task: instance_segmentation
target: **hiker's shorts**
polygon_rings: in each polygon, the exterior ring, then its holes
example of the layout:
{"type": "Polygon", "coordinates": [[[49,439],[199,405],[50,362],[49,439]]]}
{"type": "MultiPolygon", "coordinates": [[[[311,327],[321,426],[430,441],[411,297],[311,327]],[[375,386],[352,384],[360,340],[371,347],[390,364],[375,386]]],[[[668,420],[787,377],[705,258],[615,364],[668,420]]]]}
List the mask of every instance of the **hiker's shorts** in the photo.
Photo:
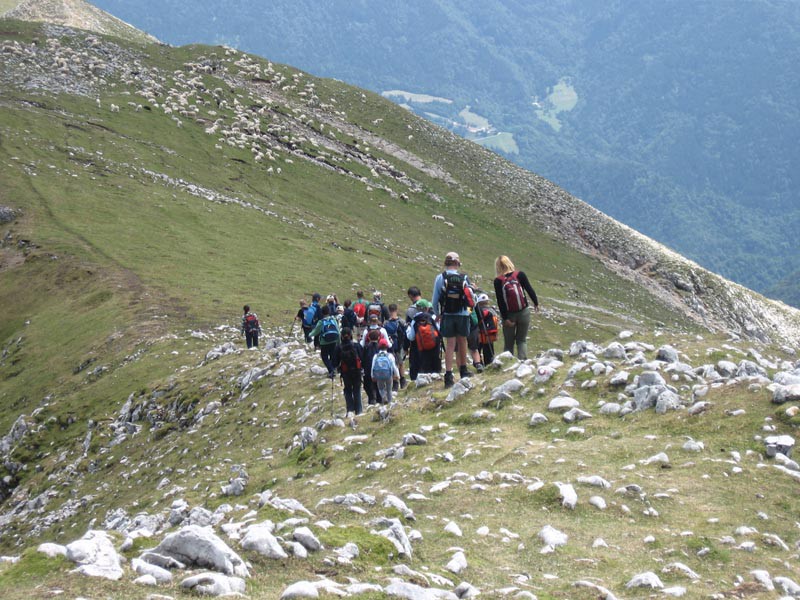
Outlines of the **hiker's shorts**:
{"type": "Polygon", "coordinates": [[[458,337],[467,337],[470,329],[470,319],[469,315],[457,315],[443,314],[441,318],[441,334],[443,338],[458,337]]]}

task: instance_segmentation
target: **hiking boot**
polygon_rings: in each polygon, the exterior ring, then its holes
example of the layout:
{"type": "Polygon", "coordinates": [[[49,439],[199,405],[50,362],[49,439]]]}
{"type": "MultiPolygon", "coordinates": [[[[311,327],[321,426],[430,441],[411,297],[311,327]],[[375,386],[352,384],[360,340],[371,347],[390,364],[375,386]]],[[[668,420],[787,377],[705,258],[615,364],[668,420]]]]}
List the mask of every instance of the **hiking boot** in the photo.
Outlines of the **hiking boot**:
{"type": "Polygon", "coordinates": [[[400,379],[399,386],[400,384],[400,389],[404,389],[407,387],[408,383],[405,377],[401,377],[400,379]]]}
{"type": "Polygon", "coordinates": [[[459,368],[460,376],[461,379],[465,378],[470,377],[470,372],[467,366],[462,364],[459,368]]]}
{"type": "Polygon", "coordinates": [[[445,371],[444,382],[444,386],[445,388],[449,388],[453,386],[454,384],[454,377],[452,372],[451,371],[447,371],[446,373],[445,371]]]}
{"type": "Polygon", "coordinates": [[[398,392],[399,390],[400,385],[399,381],[393,381],[392,387],[392,391],[394,392],[398,392]]]}
{"type": "Polygon", "coordinates": [[[474,366],[476,370],[479,374],[483,372],[485,368],[483,363],[482,362],[478,362],[474,364],[474,366]]]}

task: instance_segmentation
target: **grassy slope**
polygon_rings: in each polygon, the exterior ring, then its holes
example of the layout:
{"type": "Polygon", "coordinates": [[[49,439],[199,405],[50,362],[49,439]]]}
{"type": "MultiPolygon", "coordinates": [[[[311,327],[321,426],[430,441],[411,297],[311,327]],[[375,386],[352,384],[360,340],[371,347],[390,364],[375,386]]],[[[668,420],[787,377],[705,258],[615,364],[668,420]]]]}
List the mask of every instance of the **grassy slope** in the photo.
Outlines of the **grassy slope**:
{"type": "MultiPolygon", "coordinates": [[[[197,368],[211,344],[189,337],[186,330],[236,322],[239,305],[249,300],[270,325],[287,329],[299,295],[316,290],[346,295],[352,284],[382,288],[388,300],[402,300],[408,284],[428,289],[445,251],[458,249],[470,274],[491,280],[493,256],[507,252],[532,275],[544,306],[557,308],[537,321],[531,344],[536,351],[586,337],[607,343],[621,326],[650,332],[657,321],[682,325],[639,290],[543,234],[496,213],[470,196],[492,192],[449,186],[410,167],[403,169],[446,201],[442,205],[419,193],[407,204],[298,159],[270,177],[247,150],[213,148],[216,140],[190,121],[180,128],[158,111],[133,112],[118,88],[102,92],[100,109],[91,98],[41,96],[3,89],[0,117],[0,203],[21,209],[24,216],[10,228],[15,238],[34,242],[24,264],[2,270],[0,342],[10,352],[0,363],[0,431],[37,407],[41,434],[27,438],[13,458],[29,465],[20,485],[32,498],[52,486],[47,476],[59,472],[58,453],[64,450],[77,467],[67,482],[77,498],[92,494],[89,509],[39,535],[67,543],[112,507],[157,511],[172,502],[153,490],[167,473],[190,502],[213,507],[222,501],[208,496],[230,475],[224,459],[247,466],[253,492],[271,484],[282,497],[296,497],[313,507],[321,494],[311,482],[327,480],[324,496],[362,489],[399,491],[408,484],[428,494],[427,484],[457,471],[519,471],[551,482],[597,472],[610,479],[644,481],[650,494],[674,487],[680,492],[656,503],[664,525],[641,516],[638,501],[630,501],[633,517],[613,508],[602,515],[583,505],[575,515],[561,512],[546,493],[539,499],[519,489],[495,486],[487,494],[447,492],[416,511],[425,539],[412,566],[446,563],[449,545],[467,545],[471,581],[498,586],[510,583],[507,572],[560,573],[557,583],[534,579],[556,597],[576,597],[568,586],[576,576],[597,576],[616,589],[634,572],[676,555],[702,571],[708,588],[729,583],[730,573],[747,572],[752,557],[720,548],[707,562],[683,556],[699,538],[716,538],[764,509],[784,539],[792,540],[788,516],[798,511],[791,484],[748,458],[748,470],[774,490],[765,506],[708,460],[724,448],[746,451],[770,405],[737,389],[720,395],[713,420],[645,415],[623,421],[599,418],[587,425],[587,434],[558,442],[567,428],[527,430],[527,419],[545,400],[529,398],[499,412],[491,427],[462,419],[488,395],[480,390],[454,406],[441,407],[425,393],[406,392],[394,422],[385,426],[364,420],[360,426],[370,443],[335,454],[329,448],[347,433],[326,432],[330,442],[304,461],[278,452],[297,430],[294,409],[310,402],[328,410],[327,394],[301,370],[283,382],[263,382],[246,402],[229,402],[214,425],[188,431],[147,431],[108,451],[108,423],[131,392],[164,390],[168,401],[197,406],[233,395],[232,378],[258,359],[237,355],[197,368]],[[399,441],[403,433],[442,422],[459,430],[455,442],[412,449],[397,468],[375,475],[362,470],[376,451],[399,441]],[[291,223],[236,206],[215,204],[154,181],[127,165],[164,173],[269,207],[291,223]],[[668,471],[647,467],[629,474],[619,467],[681,443],[686,434],[707,441],[707,457],[668,471]],[[541,559],[534,535],[545,521],[564,528],[574,541],[565,551],[541,559]],[[475,537],[463,512],[473,513],[474,522],[521,533],[526,551],[475,537]],[[472,540],[451,540],[442,535],[441,515],[454,515],[472,540]],[[470,443],[482,453],[451,464],[426,460],[445,450],[460,458],[470,443]],[[88,418],[99,422],[87,457],[80,457],[88,418]],[[723,407],[748,406],[747,420],[721,419],[723,407]],[[588,548],[598,534],[622,551],[602,553],[588,548]],[[451,230],[429,216],[443,211],[456,226],[451,230]],[[664,541],[649,549],[640,543],[647,532],[664,541]],[[417,482],[416,469],[428,463],[435,473],[417,482]],[[277,451],[271,462],[258,459],[266,446],[277,451]],[[691,540],[673,534],[687,527],[697,531],[691,540]],[[95,366],[109,366],[105,375],[88,375],[95,366]],[[730,497],[741,499],[731,510],[722,510],[730,497]],[[112,101],[124,107],[118,114],[106,109],[112,101]],[[713,527],[705,521],[710,515],[724,519],[713,527]],[[712,465],[711,484],[699,479],[712,465]]],[[[418,128],[410,141],[407,128],[417,120],[383,100],[336,83],[319,81],[320,96],[330,92],[351,121],[367,127],[381,117],[380,134],[468,179],[454,158],[439,156],[418,128]]],[[[104,584],[71,577],[30,555],[17,567],[4,567],[0,587],[28,595],[39,581],[30,574],[45,571],[45,587],[65,586],[77,596],[103,590],[115,597],[139,597],[122,584],[104,584]]],[[[279,569],[248,556],[257,563],[251,593],[272,597],[285,583],[324,568],[319,562],[288,561],[279,569]]],[[[151,61],[166,73],[209,49],[151,47],[151,61]]],[[[1,542],[9,552],[33,541],[22,523],[1,542]]],[[[315,514],[354,528],[364,524],[352,515],[325,507],[315,514]]],[[[356,575],[368,580],[386,557],[371,556],[357,563],[356,575]]],[[[484,383],[488,390],[502,379],[495,374],[484,383]]],[[[364,547],[381,546],[365,534],[364,547]]],[[[52,506],[71,497],[62,490],[52,506]]]]}

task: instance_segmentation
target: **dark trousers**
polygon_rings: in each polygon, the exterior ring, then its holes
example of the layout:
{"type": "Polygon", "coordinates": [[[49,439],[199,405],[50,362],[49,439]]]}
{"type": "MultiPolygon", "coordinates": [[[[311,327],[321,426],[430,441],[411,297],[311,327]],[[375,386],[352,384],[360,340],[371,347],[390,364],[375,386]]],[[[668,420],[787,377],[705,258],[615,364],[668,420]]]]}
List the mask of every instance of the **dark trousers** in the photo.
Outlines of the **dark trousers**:
{"type": "Polygon", "coordinates": [[[364,389],[367,395],[368,400],[368,404],[372,405],[376,403],[377,389],[375,383],[372,379],[371,376],[366,373],[365,372],[363,381],[364,389]]]}
{"type": "Polygon", "coordinates": [[[342,378],[347,412],[352,412],[359,416],[363,411],[361,396],[361,390],[362,380],[359,372],[354,376],[343,375],[342,378]]]}
{"type": "Polygon", "coordinates": [[[415,381],[417,377],[419,370],[419,362],[420,360],[419,351],[415,343],[411,343],[408,350],[409,366],[409,378],[411,381],[415,381]]]}
{"type": "Polygon", "coordinates": [[[246,342],[248,349],[252,347],[258,347],[258,331],[253,331],[251,332],[245,332],[246,342]]]}
{"type": "Polygon", "coordinates": [[[433,348],[435,349],[419,351],[419,364],[418,373],[441,373],[441,359],[438,348],[433,348]]]}
{"type": "Polygon", "coordinates": [[[320,351],[322,360],[328,370],[329,375],[332,375],[335,371],[335,367],[333,363],[333,354],[337,344],[325,344],[327,345],[322,345],[320,351]]]}
{"type": "Polygon", "coordinates": [[[304,337],[304,339],[306,343],[310,343],[311,339],[309,335],[313,328],[313,326],[309,326],[304,324],[302,326],[304,337]]]}

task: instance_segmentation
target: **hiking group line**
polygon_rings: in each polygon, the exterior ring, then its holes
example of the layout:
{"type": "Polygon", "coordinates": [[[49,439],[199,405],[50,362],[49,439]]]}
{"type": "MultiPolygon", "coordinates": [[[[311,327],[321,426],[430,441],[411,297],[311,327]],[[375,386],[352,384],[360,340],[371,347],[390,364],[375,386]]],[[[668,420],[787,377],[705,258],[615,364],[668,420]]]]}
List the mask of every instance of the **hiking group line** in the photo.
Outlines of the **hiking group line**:
{"type": "MultiPolygon", "coordinates": [[[[349,299],[340,304],[335,294],[328,294],[323,304],[321,294],[314,293],[310,304],[303,298],[292,323],[292,334],[296,323],[301,323],[305,343],[313,346],[319,352],[333,385],[336,374],[340,374],[348,417],[363,413],[361,389],[366,393],[368,404],[391,405],[393,393],[406,387],[408,380],[415,381],[419,374],[441,374],[444,353],[444,388],[454,386],[454,366],[462,379],[471,376],[467,358],[478,373],[494,360],[494,344],[502,327],[505,351],[516,353],[520,360],[527,360],[527,338],[532,311],[539,312],[538,298],[526,274],[516,268],[508,256],[500,255],[495,262],[494,289],[498,308],[490,306],[489,294],[474,288],[466,274],[460,272],[461,262],[457,252],[449,252],[444,259],[444,270],[435,277],[430,301],[424,299],[418,286],[408,287],[407,294],[411,303],[401,319],[396,303],[383,304],[381,291],[373,291],[371,302],[364,299],[364,291],[358,290],[355,302],[349,299]],[[408,379],[405,363],[408,357],[408,379]]],[[[246,304],[243,308],[241,331],[249,348],[258,347],[258,338],[261,328],[257,315],[246,304]]]]}

